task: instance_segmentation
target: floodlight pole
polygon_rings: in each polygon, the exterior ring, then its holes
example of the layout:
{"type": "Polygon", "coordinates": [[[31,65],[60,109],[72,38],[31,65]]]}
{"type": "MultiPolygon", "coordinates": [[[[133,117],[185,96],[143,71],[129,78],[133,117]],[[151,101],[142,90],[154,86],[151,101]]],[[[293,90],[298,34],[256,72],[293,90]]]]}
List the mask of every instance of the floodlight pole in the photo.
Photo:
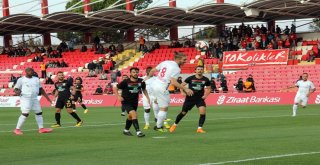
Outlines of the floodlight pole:
{"type": "MultiPolygon", "coordinates": [[[[9,4],[9,0],[2,0],[2,7],[3,17],[6,17],[10,15],[9,4]]],[[[11,42],[12,44],[12,36],[10,35],[4,35],[4,38],[3,43],[4,47],[9,47],[10,45],[11,42]]]]}
{"type": "MultiPolygon", "coordinates": [[[[170,27],[170,39],[171,41],[174,40],[178,41],[178,28],[177,26],[174,26],[170,27]]],[[[175,8],[176,6],[176,0],[169,0],[169,7],[171,7],[175,8]]]]}
{"type": "MultiPolygon", "coordinates": [[[[42,16],[44,16],[48,14],[49,14],[48,4],[48,0],[42,0],[41,3],[41,8],[42,16]]],[[[49,33],[45,33],[41,34],[43,35],[43,44],[44,46],[48,46],[51,45],[51,34],[49,33]]]]}
{"type": "MultiPolygon", "coordinates": [[[[220,33],[223,29],[224,30],[225,25],[223,24],[220,24],[216,25],[216,36],[219,37],[220,37],[220,33]]],[[[224,0],[216,0],[216,3],[219,4],[224,3],[224,0]]]]}

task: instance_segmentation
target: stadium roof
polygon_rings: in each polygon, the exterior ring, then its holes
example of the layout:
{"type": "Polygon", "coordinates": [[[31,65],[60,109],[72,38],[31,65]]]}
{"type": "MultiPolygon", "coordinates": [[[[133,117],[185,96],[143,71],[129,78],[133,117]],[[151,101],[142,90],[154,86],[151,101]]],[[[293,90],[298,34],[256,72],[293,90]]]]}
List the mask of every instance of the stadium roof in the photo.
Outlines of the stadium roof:
{"type": "Polygon", "coordinates": [[[212,3],[203,5],[188,9],[165,7],[155,7],[137,11],[129,11],[117,9],[105,9],[91,13],[87,15],[69,12],[60,12],[49,14],[41,18],[33,15],[25,14],[17,14],[0,18],[0,34],[42,33],[47,32],[70,31],[93,31],[99,29],[120,29],[154,27],[164,27],[168,28],[173,26],[194,25],[211,25],[227,23],[233,23],[259,21],[261,21],[295,19],[308,18],[319,18],[320,14],[320,0],[261,0],[240,6],[226,3],[220,4],[212,3]],[[255,17],[248,17],[244,11],[250,9],[254,10],[260,14],[255,17]]]}

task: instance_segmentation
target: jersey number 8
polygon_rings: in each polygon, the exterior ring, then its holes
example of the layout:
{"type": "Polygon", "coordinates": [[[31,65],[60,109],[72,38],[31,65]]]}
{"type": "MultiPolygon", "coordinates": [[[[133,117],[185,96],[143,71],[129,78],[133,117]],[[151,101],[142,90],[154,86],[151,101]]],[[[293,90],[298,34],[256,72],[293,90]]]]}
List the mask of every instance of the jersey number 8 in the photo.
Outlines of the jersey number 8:
{"type": "Polygon", "coordinates": [[[161,69],[163,70],[160,71],[160,77],[164,77],[167,70],[167,68],[165,67],[161,69]]]}

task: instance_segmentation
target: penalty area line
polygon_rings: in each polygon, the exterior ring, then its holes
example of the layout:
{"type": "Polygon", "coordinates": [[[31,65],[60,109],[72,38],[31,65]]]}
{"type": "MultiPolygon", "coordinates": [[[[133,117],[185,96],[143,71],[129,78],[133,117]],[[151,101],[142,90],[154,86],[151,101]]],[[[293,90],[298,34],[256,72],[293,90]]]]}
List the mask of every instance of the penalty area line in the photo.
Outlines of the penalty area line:
{"type": "Polygon", "coordinates": [[[235,160],[220,162],[211,163],[197,164],[200,165],[220,165],[232,163],[238,163],[254,161],[259,160],[263,160],[272,159],[288,157],[300,156],[307,155],[311,155],[320,154],[320,150],[319,152],[311,152],[297,153],[287,154],[277,155],[261,157],[251,158],[245,159],[235,160]]]}

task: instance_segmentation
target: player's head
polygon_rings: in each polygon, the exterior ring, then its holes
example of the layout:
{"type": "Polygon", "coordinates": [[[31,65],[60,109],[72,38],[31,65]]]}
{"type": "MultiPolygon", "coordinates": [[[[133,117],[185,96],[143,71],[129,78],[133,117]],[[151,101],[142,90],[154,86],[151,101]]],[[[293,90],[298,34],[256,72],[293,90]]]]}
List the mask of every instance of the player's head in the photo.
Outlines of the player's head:
{"type": "Polygon", "coordinates": [[[136,79],[138,79],[139,69],[135,67],[132,67],[130,70],[130,77],[136,79]]]}
{"type": "Polygon", "coordinates": [[[196,74],[200,76],[202,76],[204,72],[204,67],[202,66],[197,66],[195,70],[196,74]]]}
{"type": "Polygon", "coordinates": [[[27,77],[31,78],[33,76],[34,72],[35,71],[31,68],[26,68],[25,70],[26,74],[26,78],[27,77]]]}
{"type": "Polygon", "coordinates": [[[149,74],[152,69],[152,67],[147,67],[146,70],[146,74],[149,75],[149,74]]]}
{"type": "Polygon", "coordinates": [[[181,66],[185,64],[187,59],[185,54],[180,52],[174,52],[174,59],[177,63],[180,67],[181,66]]]}
{"type": "Polygon", "coordinates": [[[57,74],[58,78],[58,80],[63,81],[64,79],[64,73],[61,71],[60,70],[57,74]]]}
{"type": "Polygon", "coordinates": [[[81,83],[80,79],[76,79],[75,82],[77,84],[81,84],[81,83]]]}
{"type": "Polygon", "coordinates": [[[303,73],[302,75],[302,79],[303,81],[307,81],[308,77],[308,73],[303,73]]]}

